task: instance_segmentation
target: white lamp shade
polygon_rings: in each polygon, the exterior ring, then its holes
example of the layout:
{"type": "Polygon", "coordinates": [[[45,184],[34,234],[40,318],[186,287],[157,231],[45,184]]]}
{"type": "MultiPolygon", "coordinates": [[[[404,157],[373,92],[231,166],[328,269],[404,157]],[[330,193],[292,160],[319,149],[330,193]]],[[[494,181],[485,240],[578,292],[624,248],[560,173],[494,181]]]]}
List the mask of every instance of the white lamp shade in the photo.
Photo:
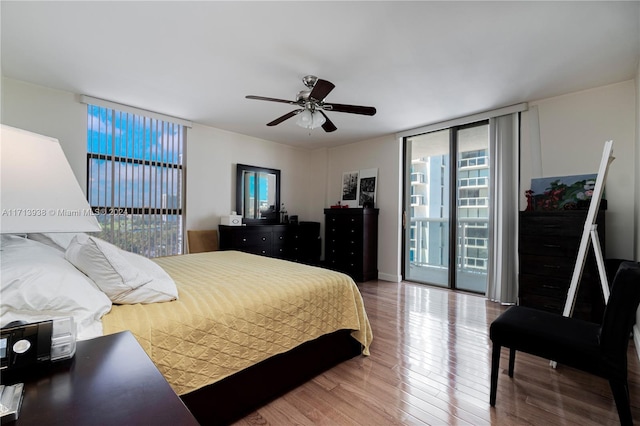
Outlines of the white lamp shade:
{"type": "Polygon", "coordinates": [[[326,121],[325,117],[320,112],[316,111],[312,114],[312,124],[311,128],[314,129],[323,125],[326,121]]]}
{"type": "Polygon", "coordinates": [[[298,117],[296,123],[298,126],[309,129],[314,129],[323,125],[326,121],[325,117],[321,113],[317,111],[312,112],[308,109],[306,109],[297,115],[298,117]]]}
{"type": "Polygon", "coordinates": [[[52,138],[8,126],[2,124],[0,138],[0,232],[5,233],[68,232],[89,232],[100,231],[100,225],[93,214],[57,139],[52,138]]]}
{"type": "Polygon", "coordinates": [[[297,125],[304,128],[311,128],[312,122],[313,120],[311,111],[307,109],[305,109],[305,110],[298,114],[298,116],[296,122],[297,125]]]}

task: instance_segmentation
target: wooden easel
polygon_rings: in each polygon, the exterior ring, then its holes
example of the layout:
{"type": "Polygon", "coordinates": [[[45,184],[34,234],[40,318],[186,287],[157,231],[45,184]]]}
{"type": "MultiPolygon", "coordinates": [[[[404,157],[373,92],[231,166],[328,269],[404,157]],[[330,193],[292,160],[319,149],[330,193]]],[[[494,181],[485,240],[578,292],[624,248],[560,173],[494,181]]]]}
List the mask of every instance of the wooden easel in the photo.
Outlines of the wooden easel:
{"type": "Polygon", "coordinates": [[[599,207],[608,170],[609,164],[615,159],[612,155],[613,140],[605,142],[603,154],[598,173],[595,186],[584,227],[577,258],[572,277],[563,313],[563,316],[568,317],[572,315],[579,284],[583,271],[590,242],[592,243],[599,273],[605,304],[608,302],[609,294],[609,288],[602,251],[597,232],[596,218],[599,207]]]}
{"type": "MultiPolygon", "coordinates": [[[[604,298],[605,306],[608,301],[610,293],[602,251],[597,232],[596,218],[602,196],[603,189],[608,171],[609,164],[616,158],[612,156],[612,152],[613,140],[605,142],[604,148],[595,186],[584,227],[578,254],[566,300],[564,309],[563,316],[567,317],[572,316],[579,285],[586,259],[587,252],[589,248],[589,243],[593,244],[594,251],[604,298]]],[[[551,360],[550,364],[552,368],[556,368],[558,362],[551,360]]]]}

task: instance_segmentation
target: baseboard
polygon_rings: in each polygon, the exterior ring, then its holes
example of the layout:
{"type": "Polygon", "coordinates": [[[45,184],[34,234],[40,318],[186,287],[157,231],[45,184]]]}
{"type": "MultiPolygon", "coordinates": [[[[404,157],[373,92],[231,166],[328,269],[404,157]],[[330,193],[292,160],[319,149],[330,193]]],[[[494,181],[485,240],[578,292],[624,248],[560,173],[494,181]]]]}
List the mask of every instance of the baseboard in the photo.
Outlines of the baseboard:
{"type": "Polygon", "coordinates": [[[381,280],[393,282],[398,282],[402,281],[401,276],[399,275],[388,274],[379,272],[378,275],[378,279],[381,280]]]}
{"type": "Polygon", "coordinates": [[[636,350],[636,354],[640,360],[640,328],[639,324],[635,324],[633,330],[633,337],[636,350]]]}

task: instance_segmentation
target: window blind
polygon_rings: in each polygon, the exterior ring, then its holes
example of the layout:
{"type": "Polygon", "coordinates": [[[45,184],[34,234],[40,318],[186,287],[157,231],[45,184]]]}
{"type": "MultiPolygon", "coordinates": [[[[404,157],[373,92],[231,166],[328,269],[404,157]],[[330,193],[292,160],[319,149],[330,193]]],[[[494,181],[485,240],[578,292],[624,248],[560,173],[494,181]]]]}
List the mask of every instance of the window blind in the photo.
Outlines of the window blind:
{"type": "Polygon", "coordinates": [[[187,128],[182,124],[102,106],[87,104],[87,194],[88,200],[102,227],[100,237],[123,249],[149,257],[153,257],[182,254],[184,245],[183,218],[185,194],[184,153],[187,128]]]}

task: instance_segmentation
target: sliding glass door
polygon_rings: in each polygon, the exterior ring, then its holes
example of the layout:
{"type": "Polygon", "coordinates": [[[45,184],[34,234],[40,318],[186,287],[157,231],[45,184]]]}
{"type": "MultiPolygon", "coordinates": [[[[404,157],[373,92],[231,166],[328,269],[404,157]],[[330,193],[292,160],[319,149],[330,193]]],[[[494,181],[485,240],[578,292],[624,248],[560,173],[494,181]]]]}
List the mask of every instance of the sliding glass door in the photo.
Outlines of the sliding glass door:
{"type": "Polygon", "coordinates": [[[488,156],[488,123],[484,121],[472,125],[455,127],[405,138],[405,153],[404,278],[408,280],[482,293],[486,292],[489,239],[488,228],[489,209],[488,194],[490,174],[488,156]]]}

